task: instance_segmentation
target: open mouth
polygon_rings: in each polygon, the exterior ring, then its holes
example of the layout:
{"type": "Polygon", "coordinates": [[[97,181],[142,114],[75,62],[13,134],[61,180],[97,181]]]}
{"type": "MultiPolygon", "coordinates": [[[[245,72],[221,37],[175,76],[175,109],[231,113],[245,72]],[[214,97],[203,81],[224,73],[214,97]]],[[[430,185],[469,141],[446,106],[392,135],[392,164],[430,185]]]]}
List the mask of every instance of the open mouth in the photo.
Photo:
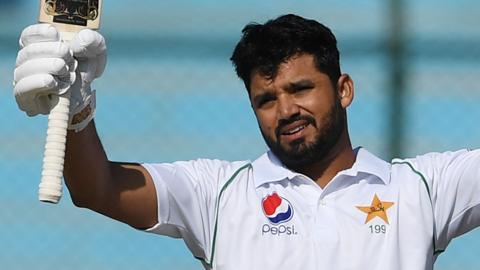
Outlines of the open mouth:
{"type": "Polygon", "coordinates": [[[290,124],[281,127],[279,134],[282,139],[289,143],[303,138],[305,135],[306,128],[311,124],[309,122],[304,120],[299,120],[301,121],[296,121],[290,124]]]}
{"type": "Polygon", "coordinates": [[[286,130],[282,132],[282,135],[292,135],[297,133],[305,129],[307,125],[308,124],[303,124],[303,125],[290,129],[286,130]]]}

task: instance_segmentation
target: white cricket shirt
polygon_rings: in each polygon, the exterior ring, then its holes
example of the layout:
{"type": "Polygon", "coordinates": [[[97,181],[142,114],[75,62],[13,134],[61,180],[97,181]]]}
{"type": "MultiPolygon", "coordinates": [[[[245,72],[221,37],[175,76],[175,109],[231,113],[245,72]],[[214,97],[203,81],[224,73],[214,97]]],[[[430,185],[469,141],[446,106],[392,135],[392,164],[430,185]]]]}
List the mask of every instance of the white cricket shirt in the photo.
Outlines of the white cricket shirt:
{"type": "Polygon", "coordinates": [[[480,151],[463,151],[438,153],[431,153],[411,159],[397,160],[388,163],[376,157],[363,148],[356,148],[356,162],[352,168],[339,172],[329,184],[323,189],[306,176],[291,171],[284,167],[270,151],[253,162],[230,162],[204,159],[166,164],[143,164],[153,178],[157,192],[159,223],[147,231],[173,237],[182,237],[194,256],[201,260],[206,269],[229,270],[259,270],[370,269],[396,269],[417,270],[432,269],[436,256],[446,248],[451,239],[480,225],[480,151]]]}

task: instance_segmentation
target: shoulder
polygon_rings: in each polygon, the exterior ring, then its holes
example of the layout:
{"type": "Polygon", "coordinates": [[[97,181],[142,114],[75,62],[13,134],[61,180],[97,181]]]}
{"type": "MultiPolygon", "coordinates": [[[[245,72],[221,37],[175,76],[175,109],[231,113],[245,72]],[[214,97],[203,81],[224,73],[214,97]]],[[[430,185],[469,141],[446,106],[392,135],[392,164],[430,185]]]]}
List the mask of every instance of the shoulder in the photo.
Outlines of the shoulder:
{"type": "Polygon", "coordinates": [[[470,151],[466,149],[456,151],[436,152],[432,152],[415,156],[417,157],[402,159],[392,159],[392,166],[400,167],[405,166],[409,167],[412,171],[422,172],[426,174],[432,173],[436,170],[440,170],[445,167],[454,165],[458,161],[468,156],[475,155],[480,156],[480,151],[470,151]]]}
{"type": "Polygon", "coordinates": [[[477,166],[475,161],[480,159],[480,150],[470,151],[466,149],[456,151],[436,152],[432,152],[416,156],[417,157],[402,159],[392,159],[392,177],[396,177],[403,183],[409,182],[408,179],[418,179],[431,188],[434,188],[435,183],[443,179],[452,179],[451,175],[462,171],[469,166],[477,166]]]}
{"type": "Polygon", "coordinates": [[[183,168],[189,170],[194,170],[201,173],[213,176],[223,177],[227,177],[233,174],[238,170],[247,165],[251,162],[247,160],[239,161],[230,161],[215,159],[207,159],[201,158],[196,160],[184,161],[179,161],[172,163],[175,167],[183,168]]]}
{"type": "Polygon", "coordinates": [[[147,163],[141,164],[150,172],[154,178],[172,178],[179,179],[177,178],[190,179],[197,183],[200,183],[206,181],[213,184],[214,183],[220,185],[241,169],[249,166],[250,162],[249,160],[237,161],[229,161],[217,159],[211,159],[199,158],[199,159],[184,161],[177,161],[170,163],[147,163]]]}

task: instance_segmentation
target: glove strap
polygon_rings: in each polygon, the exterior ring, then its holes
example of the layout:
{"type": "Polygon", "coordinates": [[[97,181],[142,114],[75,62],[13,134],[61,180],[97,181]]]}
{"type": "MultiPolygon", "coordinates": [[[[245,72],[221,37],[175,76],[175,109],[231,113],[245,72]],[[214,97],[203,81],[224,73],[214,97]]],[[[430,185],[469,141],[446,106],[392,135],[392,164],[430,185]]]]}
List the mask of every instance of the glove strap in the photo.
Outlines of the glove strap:
{"type": "Polygon", "coordinates": [[[83,104],[84,105],[78,107],[72,112],[70,114],[69,124],[68,129],[73,130],[77,133],[84,129],[88,124],[94,117],[96,109],[96,100],[95,96],[96,90],[92,90],[90,97],[89,95],[83,104]]]}

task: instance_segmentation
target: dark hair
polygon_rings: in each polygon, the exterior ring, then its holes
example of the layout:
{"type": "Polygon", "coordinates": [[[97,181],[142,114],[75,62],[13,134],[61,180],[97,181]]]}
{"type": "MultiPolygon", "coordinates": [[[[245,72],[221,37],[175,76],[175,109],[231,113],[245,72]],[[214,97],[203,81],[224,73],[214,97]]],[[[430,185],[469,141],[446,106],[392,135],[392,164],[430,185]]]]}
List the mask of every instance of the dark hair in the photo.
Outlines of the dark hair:
{"type": "Polygon", "coordinates": [[[314,20],[309,20],[293,14],[288,14],[266,22],[266,24],[250,23],[243,28],[241,40],[238,42],[230,59],[234,66],[237,74],[243,81],[248,91],[250,92],[250,86],[251,76],[254,72],[258,72],[262,75],[267,77],[274,78],[278,70],[279,65],[289,59],[293,56],[306,53],[313,55],[317,69],[329,76],[331,82],[335,86],[340,76],[339,52],[337,48],[337,41],[331,30],[322,24],[314,20]]]}

